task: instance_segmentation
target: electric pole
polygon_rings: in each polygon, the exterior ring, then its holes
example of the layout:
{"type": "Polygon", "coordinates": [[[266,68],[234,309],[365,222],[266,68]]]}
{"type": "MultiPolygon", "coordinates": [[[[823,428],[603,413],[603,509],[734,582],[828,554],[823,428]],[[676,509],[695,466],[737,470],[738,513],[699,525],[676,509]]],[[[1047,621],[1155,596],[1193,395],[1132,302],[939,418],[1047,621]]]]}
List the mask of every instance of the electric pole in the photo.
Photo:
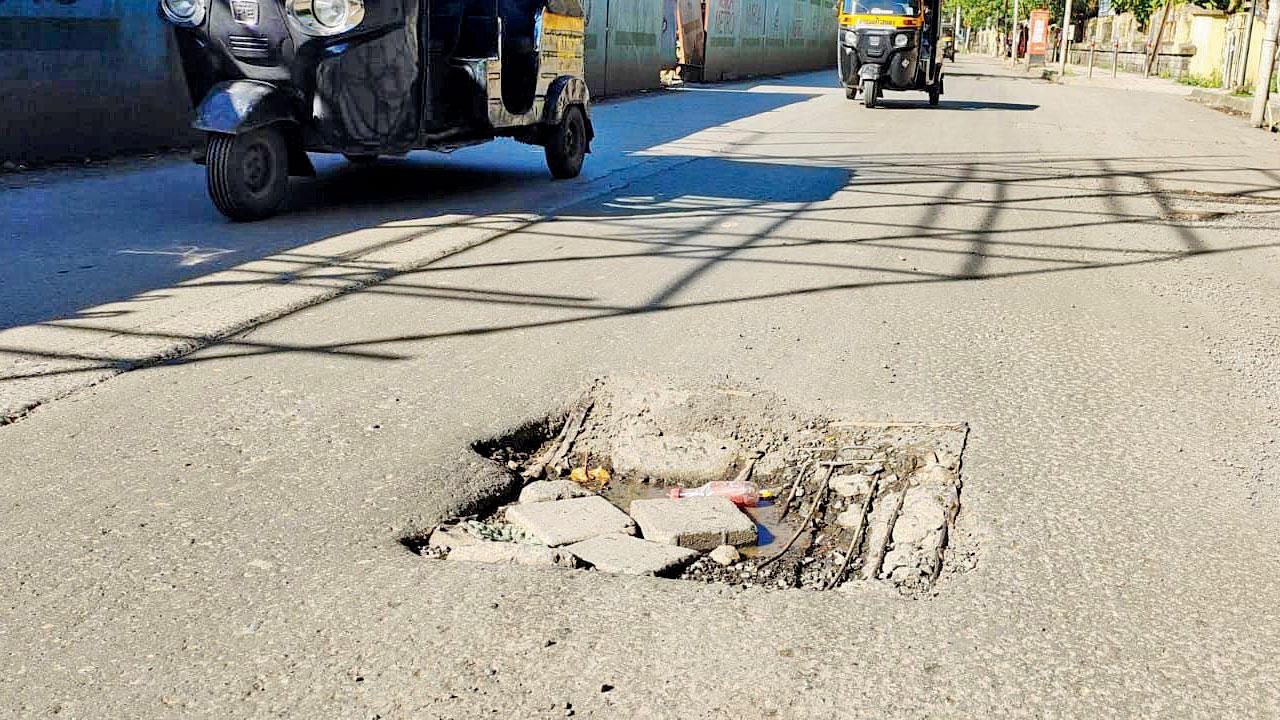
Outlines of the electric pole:
{"type": "Polygon", "coordinates": [[[1019,0],[1014,0],[1013,7],[1013,26],[1012,35],[1013,39],[1011,43],[1011,52],[1010,54],[1015,64],[1018,60],[1018,44],[1019,32],[1018,28],[1019,12],[1019,0]]]}
{"type": "Polygon", "coordinates": [[[1256,81],[1251,119],[1253,127],[1262,127],[1266,121],[1267,107],[1269,96],[1271,78],[1274,71],[1277,51],[1277,44],[1280,38],[1280,0],[1269,0],[1268,5],[1267,23],[1261,49],[1261,61],[1256,81]]]}
{"type": "MultiPolygon", "coordinates": [[[[1068,55],[1070,40],[1072,0],[1065,0],[1065,9],[1062,22],[1062,31],[1061,54],[1060,73],[1065,77],[1068,61],[1068,55]]],[[[1280,3],[1280,0],[1272,0],[1275,2],[1280,3]]]]}

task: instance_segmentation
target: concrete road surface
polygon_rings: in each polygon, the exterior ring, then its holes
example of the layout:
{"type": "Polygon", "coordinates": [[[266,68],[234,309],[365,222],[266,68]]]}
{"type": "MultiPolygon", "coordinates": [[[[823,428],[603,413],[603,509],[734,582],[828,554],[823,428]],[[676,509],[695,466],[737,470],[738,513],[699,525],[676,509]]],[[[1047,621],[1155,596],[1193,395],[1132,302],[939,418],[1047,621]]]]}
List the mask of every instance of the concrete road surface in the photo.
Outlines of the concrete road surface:
{"type": "Polygon", "coordinates": [[[169,159],[98,173],[53,173],[5,181],[0,269],[0,399],[12,421],[0,433],[0,716],[99,718],[709,718],[1280,717],[1280,363],[1280,142],[1172,95],[1043,84],[971,58],[953,65],[941,108],[904,93],[871,112],[845,99],[828,72],[660,93],[600,105],[597,151],[580,181],[548,182],[536,151],[513,143],[356,169],[327,164],[318,180],[299,183],[289,214],[262,224],[228,225],[207,206],[200,169],[169,159]],[[567,402],[597,376],[773,391],[795,406],[847,418],[968,421],[962,518],[979,541],[976,568],[940,581],[934,596],[911,600],[877,589],[829,593],[747,590],[677,581],[424,561],[397,540],[495,492],[502,480],[470,456],[468,443],[567,402]]]}

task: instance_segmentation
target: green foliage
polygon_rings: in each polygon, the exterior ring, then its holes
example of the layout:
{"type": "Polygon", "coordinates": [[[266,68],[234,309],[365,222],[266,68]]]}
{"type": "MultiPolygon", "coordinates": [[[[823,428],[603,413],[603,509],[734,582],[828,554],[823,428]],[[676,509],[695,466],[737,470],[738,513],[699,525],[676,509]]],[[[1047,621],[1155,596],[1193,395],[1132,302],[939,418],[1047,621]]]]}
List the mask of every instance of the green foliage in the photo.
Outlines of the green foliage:
{"type": "MultiPolygon", "coordinates": [[[[974,29],[984,29],[990,22],[1002,27],[1007,31],[1012,18],[1013,0],[944,0],[943,11],[944,16],[949,17],[953,16],[957,5],[961,10],[963,24],[974,29]]],[[[1020,0],[1019,5],[1019,20],[1024,23],[1033,9],[1048,9],[1051,13],[1051,23],[1060,27],[1064,4],[1063,0],[1020,0]]],[[[1097,14],[1097,0],[1073,0],[1072,5],[1073,22],[1079,27],[1083,27],[1086,21],[1097,14]]]]}
{"type": "Polygon", "coordinates": [[[1132,12],[1135,16],[1141,27],[1148,27],[1148,20],[1157,7],[1162,7],[1162,3],[1157,0],[1112,0],[1112,7],[1117,14],[1128,12],[1132,12]]]}
{"type": "Polygon", "coordinates": [[[1195,87],[1210,88],[1218,88],[1222,87],[1223,80],[1222,75],[1220,70],[1215,70],[1209,76],[1190,74],[1185,75],[1177,79],[1179,83],[1195,87]]]}

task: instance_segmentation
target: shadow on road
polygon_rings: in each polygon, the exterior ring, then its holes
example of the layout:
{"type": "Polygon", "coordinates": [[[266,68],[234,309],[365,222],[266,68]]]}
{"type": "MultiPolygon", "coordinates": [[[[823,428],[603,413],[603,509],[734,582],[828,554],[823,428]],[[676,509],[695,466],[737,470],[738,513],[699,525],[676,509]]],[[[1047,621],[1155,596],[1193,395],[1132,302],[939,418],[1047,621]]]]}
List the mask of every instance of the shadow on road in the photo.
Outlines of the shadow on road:
{"type": "MultiPolygon", "coordinates": [[[[1280,168],[1247,168],[1210,156],[1175,158],[1031,158],[1021,153],[872,154],[805,157],[803,164],[748,152],[749,145],[732,157],[693,157],[630,190],[594,198],[515,228],[485,217],[468,220],[465,227],[494,230],[493,238],[410,272],[389,275],[357,293],[513,308],[508,319],[392,336],[375,332],[359,339],[286,344],[234,337],[180,363],[279,353],[310,353],[364,359],[399,360],[414,356],[407,344],[670,312],[889,287],[910,287],[1087,272],[1178,261],[1192,256],[1243,252],[1280,245],[1280,241],[1206,242],[1204,225],[1175,219],[1167,186],[1208,171],[1231,179],[1220,184],[1230,197],[1257,198],[1280,191],[1280,168]],[[648,261],[673,261],[657,282],[646,284],[643,298],[620,301],[608,288],[595,292],[539,292],[511,281],[512,270],[529,279],[585,275],[593,264],[648,261]],[[717,269],[744,265],[761,268],[749,285],[725,287],[704,282],[717,269]],[[1155,228],[1155,246],[1094,240],[1123,237],[1126,228],[1155,228]],[[922,268],[886,261],[884,252],[901,250],[941,259],[922,268]],[[777,278],[798,269],[828,280],[794,285],[777,278]],[[520,238],[499,256],[482,252],[486,244],[520,238]],[[1035,215],[1035,225],[1017,221],[1024,215],[1035,215]]],[[[357,259],[294,254],[291,260],[355,272],[366,269],[357,259]]],[[[266,271],[245,284],[323,281],[286,278],[266,271]]],[[[403,223],[405,238],[453,228],[403,223]]],[[[49,355],[110,365],[119,358],[49,355]]]]}
{"type": "Polygon", "coordinates": [[[358,229],[394,222],[452,213],[489,214],[536,211],[563,202],[582,192],[582,184],[633,163],[632,155],[720,125],[811,99],[823,91],[812,86],[813,74],[743,84],[668,91],[600,105],[594,110],[597,135],[582,180],[552,182],[540,149],[503,140],[448,155],[420,151],[402,159],[388,158],[375,167],[353,167],[334,156],[316,156],[319,178],[294,180],[286,214],[263,222],[232,225],[216,213],[206,196],[202,167],[180,161],[118,174],[46,183],[0,194],[0,216],[7,218],[0,245],[0,330],[53,319],[83,317],[78,311],[135,296],[358,229]]]}

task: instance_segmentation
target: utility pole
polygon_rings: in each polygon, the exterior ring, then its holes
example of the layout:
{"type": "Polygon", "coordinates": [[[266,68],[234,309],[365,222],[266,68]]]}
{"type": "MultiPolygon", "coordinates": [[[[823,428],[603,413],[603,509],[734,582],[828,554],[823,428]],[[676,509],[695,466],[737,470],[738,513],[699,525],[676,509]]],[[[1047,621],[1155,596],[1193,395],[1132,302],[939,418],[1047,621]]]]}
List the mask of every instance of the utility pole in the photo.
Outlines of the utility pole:
{"type": "Polygon", "coordinates": [[[1254,22],[1257,15],[1257,4],[1258,0],[1252,0],[1246,21],[1247,25],[1244,41],[1244,48],[1240,65],[1239,81],[1235,84],[1239,88],[1243,88],[1247,83],[1247,72],[1250,54],[1254,22]]]}
{"type": "Polygon", "coordinates": [[[1280,40],[1280,0],[1269,0],[1268,5],[1267,23],[1261,49],[1261,60],[1256,81],[1251,121],[1253,127],[1262,127],[1266,120],[1271,78],[1275,68],[1277,45],[1280,40]]]}
{"type": "Polygon", "coordinates": [[[1163,36],[1173,0],[1166,0],[1163,10],[1161,20],[1154,39],[1154,43],[1151,52],[1144,69],[1144,77],[1149,76],[1152,71],[1157,65],[1160,46],[1163,40],[1163,36]]]}
{"type": "Polygon", "coordinates": [[[1068,56],[1070,40],[1072,0],[1065,0],[1065,9],[1062,22],[1062,31],[1061,54],[1060,73],[1065,77],[1068,61],[1068,56]]]}
{"type": "Polygon", "coordinates": [[[1015,63],[1018,61],[1018,40],[1019,34],[1018,30],[1019,8],[1019,0],[1014,0],[1013,7],[1013,24],[1011,48],[1010,55],[1015,63]]]}

